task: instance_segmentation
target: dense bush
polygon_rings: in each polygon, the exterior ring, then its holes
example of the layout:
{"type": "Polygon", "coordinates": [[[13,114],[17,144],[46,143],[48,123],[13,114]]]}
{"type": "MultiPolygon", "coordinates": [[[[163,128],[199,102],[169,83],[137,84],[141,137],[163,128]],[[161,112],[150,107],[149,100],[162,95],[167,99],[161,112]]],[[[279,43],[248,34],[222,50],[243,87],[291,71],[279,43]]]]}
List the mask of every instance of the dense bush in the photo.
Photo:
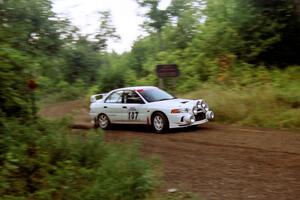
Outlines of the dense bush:
{"type": "Polygon", "coordinates": [[[15,121],[1,120],[0,159],[0,193],[1,199],[93,199],[145,199],[153,190],[157,184],[154,171],[150,162],[147,162],[141,158],[137,150],[137,145],[115,144],[104,142],[103,135],[95,132],[91,132],[84,136],[75,135],[68,132],[64,123],[51,123],[47,121],[39,120],[34,124],[21,124],[15,121]]]}
{"type": "Polygon", "coordinates": [[[37,91],[37,97],[39,101],[39,102],[46,103],[50,103],[60,101],[64,101],[77,99],[81,98],[87,94],[87,89],[83,81],[79,79],[73,84],[69,84],[69,83],[65,81],[61,81],[57,84],[56,85],[52,84],[48,85],[47,82],[45,84],[43,81],[37,82],[40,84],[40,88],[37,91]]]}
{"type": "Polygon", "coordinates": [[[215,120],[221,122],[252,126],[289,128],[300,128],[300,98],[298,90],[300,87],[300,82],[298,76],[300,67],[294,67],[283,70],[269,70],[262,68],[254,70],[248,69],[242,72],[238,72],[238,75],[233,73],[222,83],[213,82],[200,84],[197,87],[196,91],[186,94],[185,97],[200,98],[204,98],[215,112],[216,116],[215,120]]]}

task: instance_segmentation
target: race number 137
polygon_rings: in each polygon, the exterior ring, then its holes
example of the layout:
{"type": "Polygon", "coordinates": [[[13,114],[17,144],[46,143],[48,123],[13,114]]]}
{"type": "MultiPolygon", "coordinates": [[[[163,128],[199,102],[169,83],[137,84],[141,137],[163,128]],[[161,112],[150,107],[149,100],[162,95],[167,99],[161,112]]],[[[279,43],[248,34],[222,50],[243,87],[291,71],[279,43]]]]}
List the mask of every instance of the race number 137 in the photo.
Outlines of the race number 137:
{"type": "Polygon", "coordinates": [[[136,120],[138,117],[138,112],[132,111],[133,112],[129,112],[128,115],[128,119],[131,120],[136,120]]]}

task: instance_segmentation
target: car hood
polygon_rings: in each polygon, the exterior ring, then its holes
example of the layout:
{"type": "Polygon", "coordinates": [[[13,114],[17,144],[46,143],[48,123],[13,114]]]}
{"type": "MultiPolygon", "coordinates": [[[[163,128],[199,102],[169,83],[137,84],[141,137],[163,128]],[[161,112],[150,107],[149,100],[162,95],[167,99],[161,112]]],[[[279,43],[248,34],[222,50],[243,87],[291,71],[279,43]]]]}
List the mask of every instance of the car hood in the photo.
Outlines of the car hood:
{"type": "Polygon", "coordinates": [[[170,109],[177,108],[190,108],[192,109],[196,104],[198,100],[182,99],[177,98],[179,99],[163,100],[164,101],[151,102],[150,104],[153,106],[161,107],[166,108],[172,108],[170,109]]]}

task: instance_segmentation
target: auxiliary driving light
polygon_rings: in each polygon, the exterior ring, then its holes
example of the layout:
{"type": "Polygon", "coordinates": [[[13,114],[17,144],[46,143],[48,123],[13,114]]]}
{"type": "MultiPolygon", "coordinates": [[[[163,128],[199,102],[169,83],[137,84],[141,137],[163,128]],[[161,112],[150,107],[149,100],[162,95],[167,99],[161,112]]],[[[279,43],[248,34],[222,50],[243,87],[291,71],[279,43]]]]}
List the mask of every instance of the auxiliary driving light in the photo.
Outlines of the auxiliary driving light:
{"type": "Polygon", "coordinates": [[[196,122],[195,121],[195,117],[194,116],[190,116],[189,118],[189,116],[185,116],[184,119],[185,122],[189,124],[196,122]]]}
{"type": "Polygon", "coordinates": [[[195,122],[195,117],[193,116],[190,117],[190,122],[193,123],[195,122]]]}
{"type": "Polygon", "coordinates": [[[193,109],[193,114],[196,115],[198,114],[198,109],[199,108],[195,107],[193,109]]]}
{"type": "Polygon", "coordinates": [[[209,108],[208,104],[204,101],[201,102],[201,107],[206,111],[210,110],[209,109],[209,108]]]}
{"type": "Polygon", "coordinates": [[[214,113],[212,111],[208,111],[207,113],[206,111],[206,118],[209,119],[213,119],[214,117],[214,113]]]}

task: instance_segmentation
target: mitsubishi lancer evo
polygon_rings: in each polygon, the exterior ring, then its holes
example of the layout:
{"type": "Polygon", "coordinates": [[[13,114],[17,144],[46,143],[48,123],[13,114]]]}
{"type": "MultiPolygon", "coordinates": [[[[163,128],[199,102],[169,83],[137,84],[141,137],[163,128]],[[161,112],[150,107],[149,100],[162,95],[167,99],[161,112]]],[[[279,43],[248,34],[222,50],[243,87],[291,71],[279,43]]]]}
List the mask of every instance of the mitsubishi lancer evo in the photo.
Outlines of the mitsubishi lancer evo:
{"type": "Polygon", "coordinates": [[[93,95],[89,98],[91,102],[90,107],[90,116],[94,123],[95,127],[99,127],[106,130],[114,124],[143,124],[151,126],[156,133],[162,133],[169,129],[192,126],[196,126],[205,123],[214,118],[214,113],[209,108],[208,104],[202,99],[194,100],[177,98],[166,92],[156,87],[150,86],[142,86],[138,87],[129,87],[116,89],[107,93],[93,95]]]}

